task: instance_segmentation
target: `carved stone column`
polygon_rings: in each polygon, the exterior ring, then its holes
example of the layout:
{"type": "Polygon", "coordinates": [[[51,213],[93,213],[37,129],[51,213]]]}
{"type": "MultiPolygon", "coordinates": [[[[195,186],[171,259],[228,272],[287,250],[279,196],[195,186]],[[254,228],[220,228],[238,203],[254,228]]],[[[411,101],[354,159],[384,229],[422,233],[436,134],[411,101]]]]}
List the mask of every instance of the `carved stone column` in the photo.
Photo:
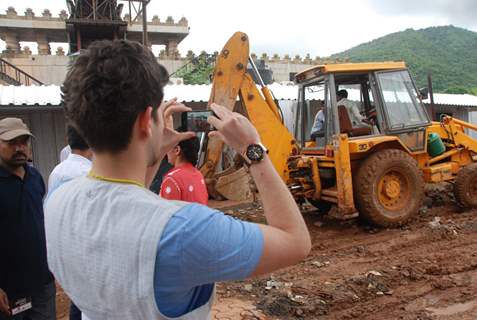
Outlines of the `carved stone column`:
{"type": "Polygon", "coordinates": [[[4,50],[8,53],[13,53],[15,54],[20,53],[20,46],[17,35],[16,33],[12,31],[9,31],[4,33],[4,40],[6,43],[6,50],[4,50]]]}
{"type": "Polygon", "coordinates": [[[42,33],[38,33],[37,32],[36,37],[38,48],[38,54],[41,55],[51,55],[51,51],[50,47],[46,34],[42,33]]]}
{"type": "Polygon", "coordinates": [[[178,52],[178,44],[176,40],[169,40],[166,45],[166,52],[168,57],[172,57],[171,58],[176,56],[178,52]]]}

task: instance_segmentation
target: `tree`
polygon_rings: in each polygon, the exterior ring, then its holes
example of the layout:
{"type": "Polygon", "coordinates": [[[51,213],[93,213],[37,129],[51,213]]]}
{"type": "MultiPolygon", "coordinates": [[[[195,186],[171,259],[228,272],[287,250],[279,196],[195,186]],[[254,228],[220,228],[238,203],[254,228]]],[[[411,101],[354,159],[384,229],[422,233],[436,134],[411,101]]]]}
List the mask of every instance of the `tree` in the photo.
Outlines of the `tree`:
{"type": "Polygon", "coordinates": [[[191,60],[175,73],[175,76],[183,78],[185,84],[211,84],[211,78],[214,69],[215,55],[211,55],[203,52],[199,56],[191,58],[191,60]]]}
{"type": "Polygon", "coordinates": [[[444,91],[444,93],[453,94],[466,94],[470,93],[468,89],[462,86],[452,86],[448,88],[444,91]]]}

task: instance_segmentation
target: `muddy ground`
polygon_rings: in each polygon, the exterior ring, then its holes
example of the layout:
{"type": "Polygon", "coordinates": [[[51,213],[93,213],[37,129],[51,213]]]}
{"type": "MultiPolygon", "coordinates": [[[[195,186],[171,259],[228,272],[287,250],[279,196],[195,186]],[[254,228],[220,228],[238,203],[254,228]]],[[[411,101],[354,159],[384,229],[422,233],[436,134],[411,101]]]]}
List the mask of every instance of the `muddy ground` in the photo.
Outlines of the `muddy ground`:
{"type": "MultiPolygon", "coordinates": [[[[455,204],[450,185],[427,187],[427,198],[418,216],[405,226],[398,229],[377,229],[357,220],[339,221],[320,215],[310,207],[303,207],[303,213],[312,236],[313,249],[309,257],[299,264],[261,278],[218,285],[218,296],[220,300],[232,298],[254,306],[265,315],[257,318],[274,319],[468,319],[477,319],[477,211],[463,211],[455,204]]],[[[260,222],[264,221],[260,205],[240,204],[222,209],[227,213],[245,220],[260,222]]],[[[61,320],[66,314],[67,299],[61,291],[58,295],[58,315],[61,320]]],[[[243,315],[237,314],[226,319],[244,319],[243,315]]]]}

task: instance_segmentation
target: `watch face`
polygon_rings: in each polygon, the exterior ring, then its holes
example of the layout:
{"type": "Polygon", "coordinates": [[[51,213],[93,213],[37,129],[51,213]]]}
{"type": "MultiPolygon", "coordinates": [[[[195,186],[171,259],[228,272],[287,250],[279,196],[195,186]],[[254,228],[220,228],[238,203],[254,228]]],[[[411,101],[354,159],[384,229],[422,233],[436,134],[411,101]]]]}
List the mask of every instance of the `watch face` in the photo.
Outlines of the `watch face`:
{"type": "Polygon", "coordinates": [[[263,157],[264,152],[263,148],[260,145],[254,144],[250,145],[249,145],[246,152],[247,157],[252,161],[260,161],[263,157]]]}

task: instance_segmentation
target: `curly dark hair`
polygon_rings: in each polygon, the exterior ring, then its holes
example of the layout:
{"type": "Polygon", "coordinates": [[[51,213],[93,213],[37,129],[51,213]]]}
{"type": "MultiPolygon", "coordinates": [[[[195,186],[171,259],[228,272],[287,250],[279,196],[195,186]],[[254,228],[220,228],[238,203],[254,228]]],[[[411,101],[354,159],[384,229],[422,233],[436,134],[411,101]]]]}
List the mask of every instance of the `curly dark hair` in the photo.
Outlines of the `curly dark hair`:
{"type": "Polygon", "coordinates": [[[79,133],[73,126],[68,124],[67,127],[67,135],[68,145],[69,145],[71,149],[75,149],[84,151],[90,148],[89,147],[89,146],[79,133]]]}
{"type": "Polygon", "coordinates": [[[106,151],[116,153],[126,149],[130,142],[132,133],[132,129],[138,115],[150,105],[153,109],[153,117],[157,121],[157,109],[163,99],[163,87],[167,84],[169,77],[167,70],[159,64],[150,50],[136,42],[124,40],[103,40],[94,42],[82,53],[78,56],[69,71],[62,87],[62,101],[66,116],[75,126],[94,151],[101,152],[106,151]]]}

